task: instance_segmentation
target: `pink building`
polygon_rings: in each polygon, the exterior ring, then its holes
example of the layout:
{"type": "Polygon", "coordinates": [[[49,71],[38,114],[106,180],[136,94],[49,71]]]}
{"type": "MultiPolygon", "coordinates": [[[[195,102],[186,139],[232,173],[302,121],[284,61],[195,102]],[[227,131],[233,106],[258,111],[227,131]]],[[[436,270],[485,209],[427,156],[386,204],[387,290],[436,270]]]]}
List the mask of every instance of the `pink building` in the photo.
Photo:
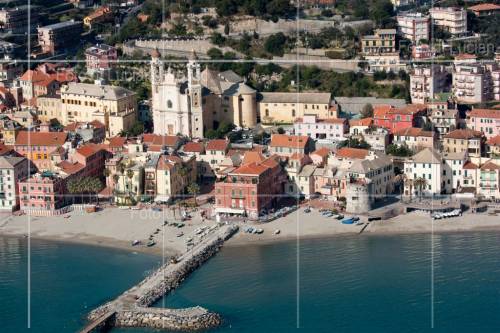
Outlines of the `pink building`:
{"type": "Polygon", "coordinates": [[[326,139],[336,141],[344,140],[344,135],[349,132],[349,127],[347,119],[338,118],[336,119],[320,119],[315,116],[317,115],[304,115],[304,117],[296,120],[294,124],[294,130],[296,135],[303,136],[308,136],[315,139],[326,139]]]}
{"type": "Polygon", "coordinates": [[[474,109],[467,114],[467,125],[470,129],[483,132],[486,138],[490,139],[496,136],[500,135],[500,110],[494,109],[474,109]]]}
{"type": "Polygon", "coordinates": [[[65,180],[50,173],[39,173],[30,178],[19,182],[20,205],[20,209],[25,212],[29,212],[36,215],[53,215],[59,213],[63,213],[62,208],[66,206],[65,187],[65,180]]]}
{"type": "Polygon", "coordinates": [[[85,53],[87,72],[88,74],[92,75],[99,72],[101,73],[112,70],[116,66],[116,62],[118,57],[116,48],[105,44],[98,44],[87,49],[86,49],[85,53]]]}

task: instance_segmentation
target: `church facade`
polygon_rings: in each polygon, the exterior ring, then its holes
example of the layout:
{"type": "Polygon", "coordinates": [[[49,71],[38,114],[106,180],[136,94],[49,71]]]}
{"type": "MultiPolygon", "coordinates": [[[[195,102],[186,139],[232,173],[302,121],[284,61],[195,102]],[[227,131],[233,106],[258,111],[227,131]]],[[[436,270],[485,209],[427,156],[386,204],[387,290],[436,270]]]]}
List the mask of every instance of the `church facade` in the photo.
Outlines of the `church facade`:
{"type": "Polygon", "coordinates": [[[159,52],[153,52],[151,64],[152,100],[152,109],[154,133],[161,135],[182,135],[191,138],[202,138],[207,130],[216,129],[222,122],[235,124],[240,127],[254,127],[257,123],[256,91],[244,83],[243,79],[232,71],[218,72],[206,68],[203,72],[194,52],[187,64],[187,78],[183,73],[179,74],[170,68],[165,71],[159,52]]]}

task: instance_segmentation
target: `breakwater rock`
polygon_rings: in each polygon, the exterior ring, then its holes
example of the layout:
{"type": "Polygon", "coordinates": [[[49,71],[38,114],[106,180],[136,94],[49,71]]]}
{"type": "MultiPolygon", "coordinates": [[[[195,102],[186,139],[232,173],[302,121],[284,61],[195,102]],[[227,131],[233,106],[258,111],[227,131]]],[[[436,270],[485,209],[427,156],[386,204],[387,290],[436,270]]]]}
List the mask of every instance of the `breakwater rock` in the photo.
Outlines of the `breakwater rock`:
{"type": "Polygon", "coordinates": [[[116,299],[105,304],[90,312],[88,319],[92,324],[100,321],[104,324],[120,327],[143,327],[159,329],[186,331],[198,331],[218,327],[223,320],[220,315],[198,306],[184,309],[176,309],[154,308],[150,306],[179,286],[186,277],[219,251],[225,241],[239,230],[236,226],[225,225],[175,260],[162,266],[135,286],[125,292],[116,299]]]}

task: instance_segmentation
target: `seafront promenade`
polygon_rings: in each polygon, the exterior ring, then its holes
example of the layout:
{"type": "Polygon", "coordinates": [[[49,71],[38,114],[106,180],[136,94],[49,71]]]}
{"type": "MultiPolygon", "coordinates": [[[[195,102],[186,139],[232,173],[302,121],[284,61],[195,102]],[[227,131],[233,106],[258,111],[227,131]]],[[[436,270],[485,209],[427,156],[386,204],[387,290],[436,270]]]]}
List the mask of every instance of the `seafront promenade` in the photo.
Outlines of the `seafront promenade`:
{"type": "Polygon", "coordinates": [[[199,306],[183,309],[151,308],[153,304],[178,286],[187,276],[211,257],[218,252],[225,240],[229,239],[238,230],[238,226],[228,225],[222,225],[180,256],[162,266],[138,284],[125,292],[114,300],[107,303],[92,311],[88,316],[89,322],[80,332],[87,333],[106,326],[127,327],[142,327],[173,330],[190,331],[212,328],[221,324],[221,316],[199,306]]]}

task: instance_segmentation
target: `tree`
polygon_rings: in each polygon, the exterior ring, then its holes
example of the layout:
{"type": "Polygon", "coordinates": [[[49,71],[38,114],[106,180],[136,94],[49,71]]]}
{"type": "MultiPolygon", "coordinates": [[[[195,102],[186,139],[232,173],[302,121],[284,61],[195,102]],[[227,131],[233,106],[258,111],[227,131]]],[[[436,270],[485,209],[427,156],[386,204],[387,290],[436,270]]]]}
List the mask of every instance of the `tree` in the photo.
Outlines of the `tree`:
{"type": "Polygon", "coordinates": [[[224,27],[224,33],[225,35],[229,35],[230,31],[230,26],[228,22],[227,21],[224,27]]]}
{"type": "Polygon", "coordinates": [[[423,191],[427,185],[427,180],[424,178],[420,177],[414,180],[414,186],[418,189],[420,201],[421,201],[423,193],[423,191]]]}
{"type": "Polygon", "coordinates": [[[271,55],[283,56],[284,52],[284,48],[287,41],[287,38],[283,33],[279,32],[280,33],[273,34],[269,36],[266,40],[264,44],[264,48],[266,52],[273,54],[271,55]]]}
{"type": "Polygon", "coordinates": [[[369,103],[367,104],[365,104],[362,109],[360,114],[362,119],[366,118],[370,118],[373,117],[374,113],[373,106],[369,103]]]}
{"type": "Polygon", "coordinates": [[[197,195],[200,191],[200,187],[197,183],[193,182],[194,183],[189,184],[187,189],[189,194],[190,194],[193,196],[195,205],[197,205],[197,195]]]}
{"type": "Polygon", "coordinates": [[[210,37],[210,39],[211,43],[218,46],[222,46],[225,44],[226,40],[226,38],[219,33],[218,32],[214,32],[210,37]]]}
{"type": "Polygon", "coordinates": [[[285,131],[282,127],[278,127],[277,130],[278,134],[285,134],[285,131]]]}
{"type": "Polygon", "coordinates": [[[368,143],[362,140],[360,140],[356,138],[350,138],[347,140],[343,141],[340,143],[339,143],[338,147],[341,148],[345,147],[363,149],[370,149],[371,147],[368,143]]]}

